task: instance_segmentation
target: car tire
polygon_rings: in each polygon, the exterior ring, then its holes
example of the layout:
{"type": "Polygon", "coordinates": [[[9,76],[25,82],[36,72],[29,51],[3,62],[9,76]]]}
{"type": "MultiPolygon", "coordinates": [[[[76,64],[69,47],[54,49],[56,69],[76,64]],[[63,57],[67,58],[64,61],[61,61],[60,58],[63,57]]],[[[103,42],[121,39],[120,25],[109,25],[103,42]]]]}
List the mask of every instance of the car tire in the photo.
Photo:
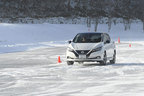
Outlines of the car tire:
{"type": "Polygon", "coordinates": [[[113,58],[114,59],[110,60],[110,64],[115,64],[116,62],[116,52],[114,52],[113,58]]]}
{"type": "Polygon", "coordinates": [[[100,64],[103,65],[107,65],[107,56],[106,51],[104,54],[103,61],[100,61],[100,64]]]}
{"type": "Polygon", "coordinates": [[[73,65],[75,63],[72,61],[67,61],[67,65],[73,65]]]}

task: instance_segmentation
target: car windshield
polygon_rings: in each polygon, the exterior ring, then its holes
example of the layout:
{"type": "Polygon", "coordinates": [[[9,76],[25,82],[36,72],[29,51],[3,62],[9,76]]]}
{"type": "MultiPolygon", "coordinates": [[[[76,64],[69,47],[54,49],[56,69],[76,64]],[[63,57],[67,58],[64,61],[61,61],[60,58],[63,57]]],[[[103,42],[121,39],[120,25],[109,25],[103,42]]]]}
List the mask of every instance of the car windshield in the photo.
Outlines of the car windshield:
{"type": "Polygon", "coordinates": [[[80,33],[78,34],[77,34],[73,40],[74,43],[97,43],[101,42],[102,38],[101,40],[102,36],[101,38],[101,33],[80,33]]]}

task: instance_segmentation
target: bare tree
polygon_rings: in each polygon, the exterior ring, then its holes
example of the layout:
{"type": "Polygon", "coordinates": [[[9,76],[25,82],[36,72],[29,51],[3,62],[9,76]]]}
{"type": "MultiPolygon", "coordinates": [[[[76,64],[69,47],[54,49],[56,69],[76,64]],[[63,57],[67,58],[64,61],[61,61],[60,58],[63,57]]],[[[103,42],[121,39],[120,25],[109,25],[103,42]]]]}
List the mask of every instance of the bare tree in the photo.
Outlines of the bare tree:
{"type": "Polygon", "coordinates": [[[108,32],[110,32],[112,23],[112,21],[111,17],[108,17],[108,32]]]}
{"type": "Polygon", "coordinates": [[[124,27],[125,31],[128,30],[130,30],[131,24],[131,20],[129,19],[123,19],[124,27]]]}
{"type": "Polygon", "coordinates": [[[91,18],[89,17],[87,17],[87,27],[90,28],[91,26],[91,18]]]}
{"type": "Polygon", "coordinates": [[[95,32],[97,32],[99,22],[99,18],[97,16],[95,19],[95,32]]]}

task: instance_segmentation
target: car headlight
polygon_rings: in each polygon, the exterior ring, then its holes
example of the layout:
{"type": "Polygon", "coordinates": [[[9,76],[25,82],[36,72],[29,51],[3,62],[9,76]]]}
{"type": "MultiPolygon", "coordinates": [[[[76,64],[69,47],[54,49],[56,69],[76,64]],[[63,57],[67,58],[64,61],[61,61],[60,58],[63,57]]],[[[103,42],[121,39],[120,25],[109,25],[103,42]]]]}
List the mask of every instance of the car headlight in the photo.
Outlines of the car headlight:
{"type": "Polygon", "coordinates": [[[93,52],[101,51],[102,50],[102,46],[97,48],[96,48],[91,51],[93,52]]]}
{"type": "Polygon", "coordinates": [[[75,51],[71,48],[69,47],[68,47],[67,50],[71,52],[75,51]]]}

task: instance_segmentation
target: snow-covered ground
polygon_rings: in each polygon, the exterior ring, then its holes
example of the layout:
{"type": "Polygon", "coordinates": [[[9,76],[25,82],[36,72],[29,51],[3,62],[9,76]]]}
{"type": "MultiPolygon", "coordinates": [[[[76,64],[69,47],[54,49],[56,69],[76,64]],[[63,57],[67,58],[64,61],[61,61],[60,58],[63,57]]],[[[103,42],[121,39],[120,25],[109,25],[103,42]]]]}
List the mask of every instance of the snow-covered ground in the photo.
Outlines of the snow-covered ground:
{"type": "MultiPolygon", "coordinates": [[[[7,24],[1,23],[0,26],[0,53],[5,53],[12,52],[23,51],[35,48],[48,47],[52,47],[60,44],[66,44],[66,42],[74,37],[77,33],[84,32],[88,32],[88,29],[85,24],[7,24]]],[[[143,27],[141,22],[137,22],[139,23],[132,23],[131,25],[131,29],[126,31],[124,31],[124,24],[120,23],[119,23],[116,25],[112,24],[111,32],[109,32],[113,40],[117,41],[118,37],[120,37],[122,41],[139,41],[144,40],[143,38],[144,36],[143,27]]],[[[108,32],[108,25],[106,24],[99,24],[98,27],[98,32],[108,32]]],[[[92,33],[94,30],[94,25],[91,26],[90,30],[92,33]]]]}
{"type": "Polygon", "coordinates": [[[80,65],[76,63],[72,66],[67,66],[65,59],[65,51],[66,47],[62,46],[51,48],[45,48],[39,49],[23,52],[13,53],[1,54],[0,57],[0,96],[143,96],[144,92],[144,55],[143,57],[144,51],[144,44],[143,40],[138,42],[131,42],[132,47],[130,49],[129,44],[130,42],[125,42],[116,45],[117,49],[117,63],[113,65],[102,66],[97,63],[85,63],[84,65],[80,65]],[[62,63],[60,64],[57,63],[57,57],[61,55],[62,63]]]}
{"type": "MultiPolygon", "coordinates": [[[[143,58],[144,50],[144,34],[142,30],[142,23],[135,23],[131,24],[131,30],[124,31],[124,25],[120,23],[121,24],[113,25],[110,33],[109,33],[114,41],[118,41],[117,40],[119,36],[121,40],[121,44],[116,44],[117,50],[117,63],[113,65],[102,66],[97,63],[86,63],[83,65],[76,64],[72,66],[67,66],[65,57],[65,53],[67,44],[66,42],[74,37],[77,33],[82,32],[87,32],[88,28],[84,25],[78,24],[61,24],[63,25],[57,24],[0,24],[0,53],[6,53],[4,54],[0,54],[0,96],[143,96],[144,92],[144,83],[143,79],[144,71],[144,62],[143,58]],[[62,63],[60,64],[57,63],[57,57],[61,55],[62,63]],[[129,44],[133,45],[130,49],[129,44]],[[23,52],[16,52],[18,51],[25,51],[23,52]]],[[[108,32],[108,26],[105,24],[100,24],[98,27],[98,31],[103,32],[108,32]]],[[[94,24],[90,30],[93,31],[94,29],[94,24]]]]}

